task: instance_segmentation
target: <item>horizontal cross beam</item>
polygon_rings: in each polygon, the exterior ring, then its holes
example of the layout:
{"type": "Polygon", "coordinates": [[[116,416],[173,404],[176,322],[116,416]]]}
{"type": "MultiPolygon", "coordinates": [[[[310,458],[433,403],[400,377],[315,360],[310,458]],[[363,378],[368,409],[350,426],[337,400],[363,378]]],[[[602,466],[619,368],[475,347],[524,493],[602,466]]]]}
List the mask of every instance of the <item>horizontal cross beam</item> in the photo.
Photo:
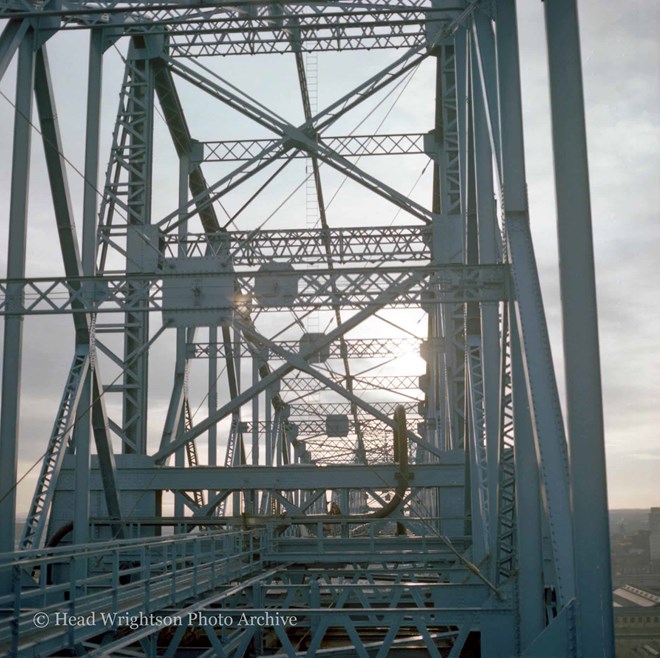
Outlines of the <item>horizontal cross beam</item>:
{"type": "MultiPolygon", "coordinates": [[[[328,136],[321,139],[327,146],[343,157],[354,157],[394,155],[421,154],[425,153],[423,142],[424,133],[402,133],[400,134],[328,136]]],[[[203,143],[204,149],[203,162],[238,162],[251,160],[268,147],[273,145],[278,140],[260,139],[252,140],[236,140],[208,141],[203,143]]],[[[309,157],[300,151],[293,157],[298,158],[309,157]]]]}
{"type": "Polygon", "coordinates": [[[137,274],[115,276],[38,278],[0,281],[0,315],[35,315],[71,313],[81,307],[88,313],[170,311],[201,311],[250,306],[255,298],[262,309],[277,310],[332,308],[337,305],[347,308],[360,308],[375,303],[381,294],[389,290],[404,272],[414,273],[418,283],[395,297],[388,306],[403,307],[441,303],[494,302],[508,299],[508,267],[503,265],[461,266],[455,265],[405,268],[382,268],[377,271],[358,269],[295,271],[262,270],[248,274],[212,271],[205,272],[137,274]],[[230,278],[243,292],[243,296],[229,300],[219,298],[212,303],[202,301],[199,306],[182,308],[167,307],[163,303],[162,282],[167,279],[178,280],[188,279],[201,289],[205,282],[224,275],[230,278]],[[264,296],[258,300],[258,281],[272,281],[274,276],[286,288],[289,281],[297,285],[297,294],[289,299],[264,296]]]}
{"type": "MultiPolygon", "coordinates": [[[[117,471],[118,483],[122,490],[132,490],[143,489],[153,491],[165,490],[182,491],[200,490],[265,491],[269,490],[288,491],[323,489],[362,489],[369,488],[385,490],[397,488],[399,467],[395,464],[381,464],[375,465],[347,464],[319,466],[303,464],[272,466],[239,466],[229,467],[199,466],[195,467],[135,466],[127,463],[117,471]]],[[[463,486],[464,476],[464,455],[459,452],[447,452],[439,463],[410,465],[409,470],[411,481],[415,487],[452,487],[463,486]]],[[[66,455],[58,485],[63,492],[75,490],[73,459],[66,455]]],[[[100,490],[102,486],[100,473],[94,468],[89,485],[92,490],[100,490]]]]}

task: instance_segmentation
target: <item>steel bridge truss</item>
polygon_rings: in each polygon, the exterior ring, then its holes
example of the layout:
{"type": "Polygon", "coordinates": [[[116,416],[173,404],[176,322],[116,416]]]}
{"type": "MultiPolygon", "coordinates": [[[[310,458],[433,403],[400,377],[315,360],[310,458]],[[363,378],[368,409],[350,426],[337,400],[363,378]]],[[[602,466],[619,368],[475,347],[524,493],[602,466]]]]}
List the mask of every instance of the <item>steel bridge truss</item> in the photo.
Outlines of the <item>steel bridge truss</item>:
{"type": "Polygon", "coordinates": [[[613,655],[599,378],[577,20],[574,0],[546,0],[566,346],[576,340],[583,349],[566,349],[568,426],[560,407],[531,236],[526,190],[515,0],[291,1],[181,2],[0,0],[0,77],[16,65],[7,276],[0,283],[0,312],[5,322],[0,439],[0,647],[4,656],[51,655],[66,649],[90,655],[207,656],[397,656],[546,656],[613,655]],[[44,454],[24,530],[16,537],[23,319],[38,316],[70,315],[75,337],[74,355],[50,435],[33,438],[44,454]],[[89,35],[82,199],[74,204],[67,178],[68,159],[56,109],[57,84],[47,56],[52,42],[74,32],[89,35]],[[31,141],[42,140],[64,275],[31,277],[26,268],[31,141]],[[216,63],[276,54],[294,70],[304,120],[288,120],[217,73],[216,63]],[[382,52],[378,71],[318,111],[316,71],[302,54],[361,50],[382,52]],[[355,114],[401,96],[420,70],[436,85],[426,99],[431,124],[393,132],[345,127],[355,114]],[[267,194],[305,159],[308,224],[271,211],[267,194]],[[119,52],[123,74],[105,176],[101,176],[102,73],[119,52]],[[224,118],[202,127],[188,117],[193,100],[224,118]],[[338,180],[355,212],[334,212],[329,180],[338,180]],[[391,173],[411,171],[415,162],[424,169],[410,190],[391,173]],[[231,116],[256,128],[254,140],[232,131],[231,116]],[[388,225],[382,207],[397,213],[388,225]],[[154,137],[165,126],[167,145],[154,137]]]}

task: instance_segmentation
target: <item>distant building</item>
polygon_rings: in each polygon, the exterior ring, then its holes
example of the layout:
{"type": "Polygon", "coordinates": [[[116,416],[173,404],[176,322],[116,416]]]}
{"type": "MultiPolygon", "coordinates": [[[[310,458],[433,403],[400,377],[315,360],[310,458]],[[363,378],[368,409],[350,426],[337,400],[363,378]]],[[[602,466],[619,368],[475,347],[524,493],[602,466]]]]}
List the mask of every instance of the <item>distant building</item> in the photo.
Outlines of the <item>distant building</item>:
{"type": "Polygon", "coordinates": [[[616,652],[617,658],[637,658],[649,656],[660,656],[660,595],[632,585],[625,585],[613,591],[614,619],[616,638],[616,652]]]}
{"type": "Polygon", "coordinates": [[[656,533],[660,532],[660,507],[651,507],[649,515],[649,529],[652,533],[656,533]]]}
{"type": "Polygon", "coordinates": [[[659,563],[653,566],[660,566],[660,507],[654,507],[650,509],[649,519],[650,541],[650,559],[652,563],[659,563]]]}
{"type": "Polygon", "coordinates": [[[632,535],[615,535],[611,541],[611,559],[612,571],[615,584],[626,584],[630,575],[648,574],[653,572],[651,568],[650,545],[650,532],[646,530],[638,530],[632,535]]]}

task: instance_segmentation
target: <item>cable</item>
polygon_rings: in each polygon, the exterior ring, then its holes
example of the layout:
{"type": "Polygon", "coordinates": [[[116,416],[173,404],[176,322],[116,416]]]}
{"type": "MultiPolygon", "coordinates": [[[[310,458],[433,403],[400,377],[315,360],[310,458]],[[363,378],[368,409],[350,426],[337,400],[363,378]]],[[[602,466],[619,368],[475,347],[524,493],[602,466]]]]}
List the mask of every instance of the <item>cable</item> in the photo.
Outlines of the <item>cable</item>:
{"type": "MultiPolygon", "coordinates": [[[[420,174],[411,188],[406,197],[410,197],[426,171],[433,160],[429,159],[423,168],[420,174]]],[[[400,213],[402,209],[399,207],[396,212],[389,225],[391,227],[396,219],[400,213]]]]}
{"type": "MultiPolygon", "coordinates": [[[[419,68],[419,64],[411,70],[407,77],[401,79],[390,91],[350,133],[351,136],[380,106],[399,86],[403,86],[394,101],[392,105],[378,125],[374,132],[377,134],[393,110],[401,96],[419,68]]],[[[348,179],[348,176],[345,175],[343,180],[326,205],[326,210],[330,206],[337,196],[348,179]]],[[[361,160],[362,156],[361,154],[355,161],[356,165],[361,160]]]]}
{"type": "MultiPolygon", "coordinates": [[[[61,157],[83,181],[86,185],[93,189],[99,198],[103,198],[103,192],[100,191],[94,182],[89,181],[84,174],[57,146],[57,144],[53,143],[50,139],[46,138],[40,128],[36,126],[30,118],[21,111],[20,112],[14,102],[0,89],[0,94],[12,107],[28,124],[37,134],[41,136],[44,142],[45,142],[58,153],[61,157]]],[[[120,214],[123,219],[127,220],[126,216],[120,214]]]]}
{"type": "MultiPolygon", "coordinates": [[[[267,179],[239,209],[233,216],[228,216],[230,220],[222,226],[222,230],[226,230],[229,226],[235,222],[238,217],[252,202],[279,174],[282,170],[292,162],[293,158],[291,156],[267,179]]],[[[239,247],[242,247],[251,237],[247,236],[243,242],[239,243],[239,247]]],[[[237,252],[235,250],[232,256],[237,252]]],[[[264,225],[262,224],[259,229],[264,225]]]]}

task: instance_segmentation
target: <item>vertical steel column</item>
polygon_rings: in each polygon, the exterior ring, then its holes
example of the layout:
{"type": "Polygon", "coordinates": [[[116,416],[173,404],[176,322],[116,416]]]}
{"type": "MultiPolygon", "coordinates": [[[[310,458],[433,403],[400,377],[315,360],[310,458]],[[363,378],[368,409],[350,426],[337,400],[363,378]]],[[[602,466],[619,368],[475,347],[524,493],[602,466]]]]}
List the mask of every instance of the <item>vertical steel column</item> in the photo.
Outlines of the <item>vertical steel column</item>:
{"type": "MultiPolygon", "coordinates": [[[[19,284],[9,284],[7,291],[8,314],[5,318],[3,354],[2,393],[0,412],[0,529],[0,553],[15,551],[16,492],[21,380],[23,317],[21,313],[23,305],[23,290],[19,284]]],[[[20,279],[25,277],[26,242],[30,159],[31,125],[34,71],[33,32],[29,29],[19,47],[16,87],[16,98],[12,160],[12,169],[7,266],[7,279],[20,279]]],[[[0,582],[0,595],[11,591],[11,577],[8,573],[0,582]]]]}
{"type": "MultiPolygon", "coordinates": [[[[82,266],[84,276],[94,276],[96,272],[96,261],[97,185],[99,158],[99,142],[101,106],[103,41],[101,31],[95,30],[90,33],[87,100],[83,204],[82,266]]],[[[90,478],[91,462],[92,404],[92,380],[93,374],[90,369],[85,378],[78,407],[74,435],[76,453],[75,460],[75,486],[73,543],[83,544],[89,542],[90,478]]],[[[86,342],[89,350],[89,332],[85,330],[84,335],[77,335],[77,343],[86,342]]]]}
{"type": "MultiPolygon", "coordinates": [[[[183,389],[175,403],[178,414],[178,421],[174,426],[175,438],[181,435],[185,429],[185,406],[188,402],[187,360],[186,349],[186,338],[188,330],[184,327],[176,327],[176,350],[175,379],[182,381],[183,389]]],[[[191,165],[191,158],[189,153],[185,152],[179,155],[178,200],[180,222],[177,229],[178,241],[177,258],[186,258],[186,238],[188,231],[188,222],[186,218],[186,209],[188,201],[189,176],[191,165]]],[[[176,493],[174,503],[174,515],[180,517],[184,515],[184,498],[180,493],[176,493]]],[[[185,466],[185,452],[186,448],[182,446],[175,453],[174,458],[175,466],[181,468],[185,466]]]]}
{"type": "MultiPolygon", "coordinates": [[[[474,126],[474,160],[478,225],[479,264],[492,264],[498,261],[499,232],[497,228],[496,210],[494,198],[493,157],[489,136],[486,100],[479,82],[478,60],[480,56],[476,46],[476,39],[472,40],[472,119],[474,126]]],[[[499,312],[497,303],[481,303],[481,361],[483,376],[484,413],[488,459],[488,474],[490,527],[491,536],[489,542],[494,551],[496,547],[499,453],[498,414],[500,401],[499,382],[500,355],[499,336],[499,312]]],[[[490,29],[490,19],[478,13],[473,20],[484,22],[483,30],[490,29]]],[[[482,48],[482,57],[486,48],[482,48]]]]}
{"type": "MultiPolygon", "coordinates": [[[[530,407],[525,388],[525,381],[519,336],[515,322],[509,322],[514,428],[514,442],[516,485],[516,509],[517,523],[516,527],[518,580],[518,601],[521,649],[524,651],[544,628],[544,602],[543,561],[540,482],[530,415],[530,407]]],[[[513,308],[509,313],[510,319],[514,317],[513,308]]]]}
{"type": "MultiPolygon", "coordinates": [[[[457,105],[464,96],[458,88],[466,71],[464,61],[460,59],[464,49],[463,31],[459,31],[456,36],[457,44],[444,43],[437,46],[433,54],[436,60],[436,91],[434,121],[434,129],[425,145],[425,150],[434,160],[432,210],[434,214],[432,229],[432,261],[439,264],[463,263],[464,242],[464,229],[461,208],[459,133],[462,129],[461,118],[457,105]]],[[[429,374],[434,380],[436,409],[430,409],[428,413],[429,429],[433,429],[433,421],[437,422],[437,435],[443,450],[460,446],[463,435],[465,390],[463,383],[465,368],[464,310],[462,305],[455,304],[440,306],[431,304],[428,308],[429,318],[429,346],[433,350],[443,343],[442,357],[428,363],[438,363],[439,369],[436,375],[431,368],[429,374]]]]}
{"type": "Polygon", "coordinates": [[[567,426],[569,444],[575,540],[576,586],[581,645],[592,655],[614,656],[614,647],[608,511],[597,310],[582,75],[576,0],[545,0],[545,10],[550,86],[562,310],[564,359],[566,382],[567,426]]]}
{"type": "MultiPolygon", "coordinates": [[[[259,395],[255,395],[252,400],[252,412],[251,416],[252,420],[252,435],[251,439],[252,447],[252,455],[251,462],[254,466],[259,464],[260,454],[259,415],[259,395]]],[[[251,384],[254,387],[259,381],[259,363],[255,352],[251,352],[252,373],[251,384]]],[[[262,501],[260,492],[254,491],[254,508],[255,514],[259,512],[262,501]]]]}
{"type": "MultiPolygon", "coordinates": [[[[445,264],[456,263],[463,264],[465,257],[465,233],[461,179],[461,150],[465,146],[459,143],[459,133],[464,134],[462,130],[463,109],[462,104],[466,100],[467,60],[461,56],[466,51],[465,31],[459,30],[455,38],[456,44],[442,44],[437,48],[435,134],[438,151],[434,175],[433,222],[434,243],[433,248],[433,261],[445,264]]],[[[444,363],[447,447],[453,449],[461,447],[464,439],[465,411],[465,309],[463,304],[444,304],[435,311],[442,314],[442,328],[444,339],[444,363]]]]}
{"type": "MultiPolygon", "coordinates": [[[[472,559],[480,563],[491,550],[495,543],[489,539],[492,527],[491,512],[494,508],[487,494],[488,481],[485,476],[488,461],[485,452],[484,382],[482,364],[483,355],[479,303],[465,304],[465,325],[467,366],[465,383],[467,408],[470,412],[466,414],[466,440],[470,440],[469,446],[471,498],[470,505],[472,545],[472,559]]],[[[477,265],[479,261],[478,226],[478,203],[476,178],[479,173],[475,164],[475,138],[473,114],[473,62],[470,34],[462,30],[460,39],[456,37],[456,50],[457,74],[458,114],[460,153],[461,198],[464,221],[465,265],[477,265]]]]}
{"type": "MultiPolygon", "coordinates": [[[[259,443],[259,396],[255,395],[252,400],[252,465],[258,465],[260,456],[259,443]]],[[[252,385],[253,387],[257,385],[259,381],[259,363],[255,354],[253,352],[252,357],[252,385]]]]}
{"type": "Polygon", "coordinates": [[[273,443],[272,420],[272,407],[271,403],[273,392],[272,384],[265,389],[264,401],[265,441],[266,459],[265,463],[268,467],[273,465],[273,443]]]}
{"type": "Polygon", "coordinates": [[[87,113],[87,121],[85,151],[85,170],[83,210],[82,261],[84,274],[89,276],[96,275],[97,219],[97,183],[99,163],[99,143],[101,108],[103,32],[99,30],[92,30],[90,37],[90,46],[88,80],[87,113]]]}
{"type": "MultiPolygon", "coordinates": [[[[129,133],[129,145],[127,215],[128,225],[137,229],[150,224],[152,183],[154,91],[154,72],[151,58],[154,54],[142,37],[135,37],[129,51],[127,61],[129,91],[127,125],[129,133]]],[[[149,351],[142,349],[149,339],[149,314],[143,311],[126,313],[125,322],[124,360],[125,364],[124,387],[123,429],[129,442],[124,446],[125,452],[146,453],[148,403],[148,375],[149,351]]],[[[143,272],[140,254],[131,252],[133,245],[129,239],[127,246],[127,257],[126,270],[128,274],[143,272]]],[[[144,299],[149,295],[144,285],[128,284],[128,295],[135,300],[144,299]]]]}
{"type": "Polygon", "coordinates": [[[501,123],[505,221],[515,300],[515,316],[521,342],[528,397],[532,401],[531,414],[536,449],[543,482],[545,511],[549,519],[552,548],[555,566],[557,598],[560,607],[567,605],[575,595],[574,550],[567,452],[563,423],[550,350],[550,346],[530,229],[526,186],[516,9],[514,0],[497,0],[497,52],[501,123]]]}
{"type": "MultiPolygon", "coordinates": [[[[209,390],[208,393],[208,411],[210,416],[217,411],[218,405],[218,389],[217,385],[218,375],[218,361],[217,357],[218,333],[216,326],[209,326],[209,352],[208,375],[209,390]]],[[[217,466],[217,425],[212,425],[208,431],[208,462],[209,466],[217,466]]],[[[208,497],[212,497],[211,492],[208,497]]]]}

